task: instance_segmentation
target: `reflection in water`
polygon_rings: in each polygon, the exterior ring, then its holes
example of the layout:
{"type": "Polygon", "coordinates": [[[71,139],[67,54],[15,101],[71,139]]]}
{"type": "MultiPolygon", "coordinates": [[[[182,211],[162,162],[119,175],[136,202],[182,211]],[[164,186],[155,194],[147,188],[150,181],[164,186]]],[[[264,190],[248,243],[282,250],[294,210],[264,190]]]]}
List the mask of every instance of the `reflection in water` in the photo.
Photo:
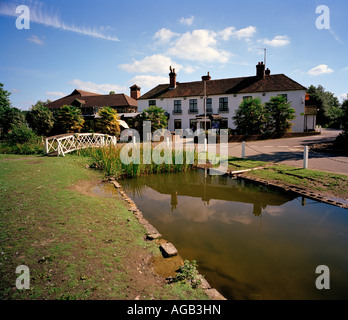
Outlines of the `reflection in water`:
{"type": "Polygon", "coordinates": [[[134,200],[144,215],[161,233],[166,239],[175,244],[183,258],[198,261],[200,271],[205,275],[209,283],[229,299],[348,299],[348,258],[346,254],[348,247],[348,216],[346,210],[320,203],[239,179],[217,176],[205,176],[203,171],[174,174],[168,174],[125,180],[121,183],[126,191],[134,200]],[[321,291],[315,289],[316,267],[323,264],[329,266],[331,273],[331,290],[321,291]]]}
{"type": "Polygon", "coordinates": [[[295,196],[283,193],[272,191],[269,188],[239,179],[233,179],[223,176],[205,176],[204,171],[194,172],[190,172],[181,174],[179,180],[176,175],[169,174],[159,175],[155,177],[143,177],[123,181],[123,185],[128,191],[130,196],[141,196],[148,187],[154,190],[161,194],[170,196],[171,212],[178,208],[178,196],[183,196],[187,197],[198,198],[202,200],[204,206],[209,206],[212,199],[216,200],[229,201],[248,203],[253,205],[253,214],[260,217],[262,210],[269,206],[280,206],[285,203],[294,199],[295,196]]]}

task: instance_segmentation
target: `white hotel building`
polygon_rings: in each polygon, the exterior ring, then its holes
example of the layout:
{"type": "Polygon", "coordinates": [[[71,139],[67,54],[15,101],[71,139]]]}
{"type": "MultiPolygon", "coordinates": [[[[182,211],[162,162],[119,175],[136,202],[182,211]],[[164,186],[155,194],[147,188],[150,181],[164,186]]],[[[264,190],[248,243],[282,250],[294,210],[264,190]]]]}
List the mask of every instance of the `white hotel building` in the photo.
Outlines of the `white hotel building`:
{"type": "Polygon", "coordinates": [[[131,88],[132,96],[138,100],[138,113],[152,105],[155,105],[164,109],[169,119],[168,124],[168,130],[173,131],[177,129],[181,129],[204,128],[206,123],[206,128],[235,129],[235,125],[232,118],[243,99],[259,97],[263,103],[268,102],[272,96],[285,95],[291,103],[292,107],[296,112],[296,119],[293,121],[292,132],[301,132],[315,130],[316,124],[316,107],[306,106],[306,88],[283,74],[279,74],[271,75],[270,70],[265,70],[265,66],[261,61],[256,67],[256,75],[248,77],[235,78],[216,80],[212,80],[209,74],[202,77],[202,81],[184,83],[180,83],[175,80],[177,76],[174,68],[169,75],[169,83],[159,85],[140,97],[140,88],[135,85],[131,88]],[[206,118],[204,109],[206,100],[206,118]]]}

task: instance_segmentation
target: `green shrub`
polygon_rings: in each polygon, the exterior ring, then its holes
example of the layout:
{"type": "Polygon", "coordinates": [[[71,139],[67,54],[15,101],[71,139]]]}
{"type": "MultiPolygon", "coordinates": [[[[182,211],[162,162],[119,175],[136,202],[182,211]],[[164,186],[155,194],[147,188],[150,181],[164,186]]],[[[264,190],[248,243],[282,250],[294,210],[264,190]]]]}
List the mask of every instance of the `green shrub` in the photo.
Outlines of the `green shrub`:
{"type": "Polygon", "coordinates": [[[22,124],[22,125],[14,127],[10,132],[5,135],[5,138],[9,144],[19,144],[31,142],[38,140],[38,137],[33,130],[27,127],[26,125],[22,124]]]}
{"type": "Polygon", "coordinates": [[[0,153],[5,154],[18,154],[22,155],[39,154],[43,154],[44,145],[45,144],[40,141],[35,141],[37,142],[28,142],[20,144],[21,143],[15,144],[11,144],[7,142],[0,143],[0,153]]]}
{"type": "Polygon", "coordinates": [[[335,146],[346,151],[347,154],[348,152],[348,133],[342,133],[337,137],[335,142],[335,146]]]}
{"type": "Polygon", "coordinates": [[[184,265],[180,267],[176,275],[172,280],[172,282],[185,282],[189,283],[192,287],[192,288],[196,288],[197,286],[201,284],[201,280],[199,276],[199,273],[197,269],[197,262],[194,260],[190,261],[185,259],[184,264],[184,265]]]}

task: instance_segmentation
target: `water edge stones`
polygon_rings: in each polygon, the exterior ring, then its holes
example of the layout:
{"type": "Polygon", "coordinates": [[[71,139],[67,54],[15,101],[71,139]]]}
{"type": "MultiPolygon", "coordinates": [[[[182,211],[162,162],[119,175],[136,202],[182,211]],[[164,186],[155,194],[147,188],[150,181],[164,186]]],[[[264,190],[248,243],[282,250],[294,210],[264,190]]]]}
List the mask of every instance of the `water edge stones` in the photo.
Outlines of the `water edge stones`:
{"type": "Polygon", "coordinates": [[[166,243],[161,244],[160,248],[163,252],[166,257],[169,257],[176,256],[178,253],[177,249],[174,246],[174,245],[168,242],[166,243]]]}

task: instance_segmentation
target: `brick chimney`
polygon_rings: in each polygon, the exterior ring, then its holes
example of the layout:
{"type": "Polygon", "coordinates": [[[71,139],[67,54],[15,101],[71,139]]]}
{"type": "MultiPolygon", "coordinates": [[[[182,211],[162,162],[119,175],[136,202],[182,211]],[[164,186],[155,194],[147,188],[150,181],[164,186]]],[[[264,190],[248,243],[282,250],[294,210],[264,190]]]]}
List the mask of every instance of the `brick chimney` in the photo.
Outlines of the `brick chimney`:
{"type": "Polygon", "coordinates": [[[207,81],[211,80],[211,75],[210,77],[209,71],[206,76],[202,76],[202,81],[207,81]]]}
{"type": "Polygon", "coordinates": [[[256,76],[261,79],[264,79],[265,75],[265,66],[263,62],[259,62],[257,66],[256,67],[256,76]]]}
{"type": "Polygon", "coordinates": [[[271,72],[269,68],[267,68],[265,72],[265,75],[268,76],[272,73],[271,72]]]}
{"type": "Polygon", "coordinates": [[[130,94],[131,98],[136,99],[134,100],[138,100],[141,95],[141,88],[135,84],[131,87],[130,88],[130,94]]]}
{"type": "Polygon", "coordinates": [[[170,85],[169,89],[175,89],[176,87],[176,78],[177,74],[175,72],[175,67],[173,70],[172,67],[170,67],[170,71],[171,71],[169,75],[170,81],[170,85]]]}

